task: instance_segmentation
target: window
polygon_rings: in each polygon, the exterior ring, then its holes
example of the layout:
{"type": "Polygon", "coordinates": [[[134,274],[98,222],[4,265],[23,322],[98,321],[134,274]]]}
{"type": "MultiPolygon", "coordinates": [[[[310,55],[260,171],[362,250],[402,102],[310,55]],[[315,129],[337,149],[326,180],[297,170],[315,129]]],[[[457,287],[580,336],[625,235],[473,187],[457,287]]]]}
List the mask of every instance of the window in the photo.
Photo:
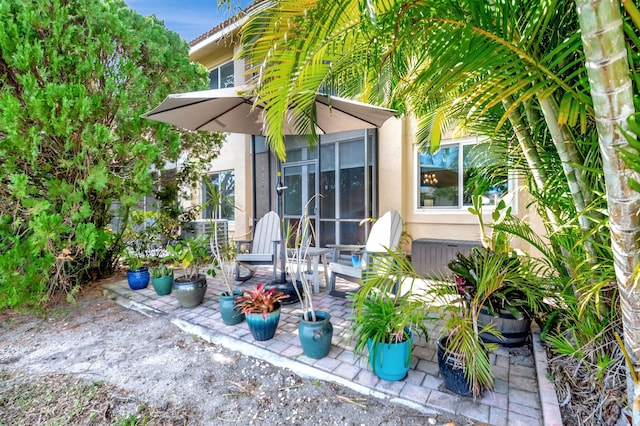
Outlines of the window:
{"type": "Polygon", "coordinates": [[[203,211],[203,219],[226,219],[232,221],[235,219],[235,179],[233,171],[211,173],[203,179],[203,204],[205,207],[203,211]]]}
{"type": "Polygon", "coordinates": [[[472,196],[475,191],[482,191],[483,197],[483,205],[495,205],[498,199],[502,198],[508,191],[508,177],[504,174],[487,176],[480,173],[480,168],[474,165],[483,157],[482,145],[475,145],[477,139],[469,139],[453,144],[443,144],[437,152],[433,153],[418,152],[418,208],[423,210],[448,208],[449,209],[461,209],[472,205],[472,196]]]}
{"type": "Polygon", "coordinates": [[[216,89],[230,87],[234,87],[234,64],[232,60],[220,66],[215,68],[210,71],[210,82],[209,89],[216,89]]]}

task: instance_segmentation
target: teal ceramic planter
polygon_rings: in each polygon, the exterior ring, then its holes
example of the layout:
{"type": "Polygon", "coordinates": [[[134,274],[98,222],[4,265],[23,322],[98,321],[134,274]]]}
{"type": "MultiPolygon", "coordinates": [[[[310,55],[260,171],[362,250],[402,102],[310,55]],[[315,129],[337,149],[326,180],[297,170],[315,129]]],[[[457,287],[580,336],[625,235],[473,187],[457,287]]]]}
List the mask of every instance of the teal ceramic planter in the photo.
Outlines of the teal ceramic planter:
{"type": "Polygon", "coordinates": [[[245,315],[241,311],[236,305],[236,298],[242,294],[242,292],[238,290],[234,290],[232,295],[230,295],[226,292],[221,294],[220,298],[219,307],[223,322],[226,325],[234,325],[243,322],[245,319],[245,315]]]}
{"type": "Polygon", "coordinates": [[[249,313],[245,315],[246,320],[250,331],[256,341],[261,341],[270,340],[275,335],[281,312],[280,305],[278,305],[277,309],[274,311],[265,315],[262,313],[249,313]]]}
{"type": "Polygon", "coordinates": [[[323,311],[316,311],[316,321],[306,321],[302,317],[298,328],[300,341],[304,354],[311,358],[317,359],[325,357],[329,353],[331,346],[331,342],[333,334],[333,328],[330,319],[330,314],[323,311]]]}
{"type": "Polygon", "coordinates": [[[162,296],[170,294],[171,292],[174,279],[173,275],[169,275],[171,276],[167,276],[155,278],[151,278],[151,282],[154,289],[158,295],[162,296]]]}
{"type": "Polygon", "coordinates": [[[406,377],[410,366],[410,356],[413,340],[413,335],[409,332],[410,336],[408,340],[400,343],[380,343],[373,345],[370,340],[368,343],[369,357],[370,364],[375,375],[382,379],[392,381],[399,381],[406,377]]]}
{"type": "Polygon", "coordinates": [[[172,292],[178,301],[182,308],[187,308],[194,307],[202,303],[207,289],[206,275],[200,275],[194,281],[190,280],[186,278],[182,277],[175,279],[172,288],[172,292]]]}

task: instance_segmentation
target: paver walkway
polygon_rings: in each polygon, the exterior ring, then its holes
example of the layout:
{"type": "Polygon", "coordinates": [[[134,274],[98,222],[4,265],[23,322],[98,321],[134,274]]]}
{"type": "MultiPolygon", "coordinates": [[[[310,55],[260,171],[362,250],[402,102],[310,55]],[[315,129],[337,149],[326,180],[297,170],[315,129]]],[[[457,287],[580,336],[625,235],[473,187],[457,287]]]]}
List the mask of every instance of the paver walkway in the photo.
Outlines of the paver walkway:
{"type": "MultiPolygon", "coordinates": [[[[348,333],[351,311],[350,300],[329,296],[324,288],[314,296],[314,309],[329,312],[334,329],[331,351],[327,357],[317,360],[303,356],[297,333],[298,324],[301,311],[298,303],[283,306],[279,325],[275,336],[271,341],[259,342],[254,340],[245,322],[232,326],[224,325],[218,309],[219,295],[225,290],[221,281],[209,278],[204,303],[194,308],[182,308],[172,295],[158,296],[150,285],[146,289],[134,291],[129,289],[126,280],[102,286],[106,295],[131,308],[163,315],[181,328],[206,340],[289,369],[300,375],[335,382],[367,395],[389,400],[426,412],[436,411],[461,415],[479,422],[495,426],[533,426],[545,424],[539,393],[534,357],[526,348],[510,349],[500,348],[491,356],[496,380],[494,391],[477,400],[458,396],[446,390],[438,372],[435,342],[440,330],[432,329],[429,342],[416,339],[410,371],[404,380],[396,382],[381,380],[374,375],[364,359],[355,359],[348,333]]],[[[260,269],[254,278],[236,287],[243,288],[269,281],[270,272],[260,269]]]]}

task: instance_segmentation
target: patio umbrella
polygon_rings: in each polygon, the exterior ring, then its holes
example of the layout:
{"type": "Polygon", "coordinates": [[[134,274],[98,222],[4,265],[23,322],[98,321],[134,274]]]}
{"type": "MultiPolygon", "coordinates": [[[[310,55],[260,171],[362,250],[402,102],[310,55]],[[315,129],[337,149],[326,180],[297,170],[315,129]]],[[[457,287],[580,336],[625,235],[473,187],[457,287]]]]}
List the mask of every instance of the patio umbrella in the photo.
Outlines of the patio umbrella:
{"type": "MultiPolygon", "coordinates": [[[[251,86],[239,86],[227,88],[172,94],[154,109],[142,115],[142,117],[192,130],[223,132],[265,136],[264,105],[253,96],[251,86]]],[[[315,105],[316,134],[324,134],[381,127],[388,119],[394,115],[396,111],[339,97],[317,94],[315,105]]],[[[285,135],[299,135],[293,125],[292,113],[284,127],[285,135]]],[[[278,197],[281,201],[284,188],[279,180],[277,187],[278,197]]],[[[284,280],[285,252],[281,250],[282,275],[284,280]]],[[[282,245],[284,248],[284,235],[282,245]]]]}
{"type": "MultiPolygon", "coordinates": [[[[152,110],[142,115],[142,117],[178,126],[185,129],[258,135],[265,135],[264,105],[256,100],[248,86],[235,87],[174,94],[169,95],[162,103],[152,110]]],[[[323,134],[379,127],[389,118],[394,115],[395,111],[343,98],[318,94],[316,98],[316,134],[323,134]]],[[[287,136],[298,134],[290,119],[285,125],[284,132],[287,136]]]]}

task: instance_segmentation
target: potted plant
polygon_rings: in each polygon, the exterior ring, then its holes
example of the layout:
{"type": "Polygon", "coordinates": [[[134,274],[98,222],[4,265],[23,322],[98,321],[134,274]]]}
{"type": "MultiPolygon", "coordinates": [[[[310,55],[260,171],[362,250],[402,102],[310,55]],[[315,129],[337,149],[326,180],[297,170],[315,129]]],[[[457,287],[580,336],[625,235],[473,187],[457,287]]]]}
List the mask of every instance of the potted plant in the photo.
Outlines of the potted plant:
{"type": "Polygon", "coordinates": [[[330,320],[330,314],[325,311],[315,310],[313,303],[313,288],[305,271],[307,259],[313,249],[311,245],[315,237],[313,226],[310,220],[305,213],[300,219],[293,230],[291,238],[285,240],[294,242],[292,248],[288,250],[287,265],[292,281],[297,283],[294,287],[301,305],[302,313],[298,329],[298,333],[304,355],[316,359],[325,357],[330,351],[333,334],[333,327],[330,320]]]}
{"type": "Polygon", "coordinates": [[[150,268],[149,271],[151,278],[151,282],[153,287],[157,294],[161,296],[170,294],[172,287],[174,278],[173,275],[173,269],[169,268],[166,264],[162,263],[160,265],[150,268]]]}
{"type": "Polygon", "coordinates": [[[236,298],[242,294],[239,289],[234,288],[235,278],[234,280],[235,272],[236,246],[232,241],[228,241],[221,243],[217,241],[215,229],[210,241],[211,250],[213,258],[213,266],[206,272],[213,277],[218,277],[225,284],[226,290],[220,296],[219,307],[224,324],[229,325],[234,325],[244,321],[245,316],[236,304],[236,298]]]}
{"type": "Polygon", "coordinates": [[[473,196],[474,207],[468,210],[478,218],[484,248],[473,248],[469,255],[458,254],[455,259],[448,263],[448,267],[454,274],[460,290],[466,294],[467,299],[473,299],[477,292],[487,290],[478,288],[478,276],[485,276],[486,256],[494,257],[499,279],[483,299],[478,319],[480,327],[491,322],[503,337],[501,339],[490,333],[481,333],[481,338],[488,342],[510,347],[522,345],[529,334],[531,321],[537,312],[544,309],[545,285],[537,277],[536,271],[542,271],[539,261],[511,248],[509,235],[502,230],[506,224],[513,223],[510,207],[502,199],[496,206],[492,214],[493,223],[491,235],[487,231],[483,220],[481,197],[473,196]]]}
{"type": "Polygon", "coordinates": [[[481,333],[480,337],[487,342],[494,343],[509,347],[521,346],[529,335],[531,321],[534,315],[538,310],[544,295],[541,289],[533,279],[529,279],[523,260],[515,251],[498,253],[486,248],[474,247],[468,255],[459,254],[447,265],[454,274],[459,289],[467,300],[475,299],[479,292],[487,291],[477,282],[487,273],[482,269],[487,267],[487,257],[492,257],[495,261],[496,284],[486,296],[482,298],[482,304],[478,316],[478,324],[480,328],[487,324],[492,324],[503,338],[498,338],[492,333],[481,333]]]}
{"type": "Polygon", "coordinates": [[[477,397],[486,389],[493,389],[494,379],[488,355],[498,346],[494,343],[489,343],[480,338],[481,334],[491,334],[497,339],[503,338],[493,324],[480,324],[479,317],[484,304],[490,296],[502,286],[505,281],[516,278],[517,274],[512,269],[504,268],[505,257],[486,251],[477,251],[478,256],[476,267],[474,271],[476,287],[473,293],[468,292],[463,278],[457,277],[455,281],[443,278],[435,280],[432,288],[442,313],[445,317],[444,332],[438,341],[438,362],[440,374],[449,390],[467,397],[477,397]]]}
{"type": "Polygon", "coordinates": [[[150,279],[148,267],[144,265],[144,263],[142,259],[134,254],[127,252],[124,258],[124,263],[127,267],[127,280],[129,287],[133,290],[139,290],[147,287],[150,279]]]}
{"type": "Polygon", "coordinates": [[[426,340],[428,335],[424,322],[430,319],[427,315],[430,309],[428,300],[412,291],[412,284],[401,294],[398,285],[400,277],[408,277],[412,274],[418,277],[405,256],[390,251],[384,256],[376,256],[370,263],[369,268],[364,275],[361,290],[348,296],[352,300],[353,310],[352,338],[355,342],[354,352],[357,356],[367,354],[369,363],[375,375],[386,380],[401,380],[406,376],[410,366],[414,338],[421,333],[426,340]]]}
{"type": "Polygon", "coordinates": [[[211,218],[209,222],[212,232],[209,241],[210,248],[213,259],[212,267],[206,272],[213,277],[218,277],[224,284],[227,290],[220,294],[219,304],[219,308],[224,325],[234,325],[244,321],[244,315],[236,305],[235,300],[241,294],[240,290],[234,288],[235,280],[236,256],[237,250],[235,245],[231,240],[225,239],[221,241],[218,229],[219,225],[220,213],[226,209],[235,209],[234,201],[234,197],[230,194],[222,190],[220,186],[207,179],[205,182],[208,194],[208,201],[204,207],[210,208],[211,214],[211,218]]]}
{"type": "Polygon", "coordinates": [[[201,268],[211,260],[207,251],[207,244],[208,236],[203,234],[196,237],[183,240],[174,245],[168,245],[166,249],[172,259],[183,270],[183,275],[174,279],[172,292],[179,302],[182,307],[193,307],[202,303],[207,288],[206,275],[200,273],[201,268]]]}
{"type": "Polygon", "coordinates": [[[273,288],[267,289],[262,282],[250,289],[242,289],[242,295],[237,297],[236,302],[237,305],[245,316],[249,328],[255,340],[262,341],[271,339],[274,335],[279,321],[281,308],[281,301],[289,296],[273,288]]]}

